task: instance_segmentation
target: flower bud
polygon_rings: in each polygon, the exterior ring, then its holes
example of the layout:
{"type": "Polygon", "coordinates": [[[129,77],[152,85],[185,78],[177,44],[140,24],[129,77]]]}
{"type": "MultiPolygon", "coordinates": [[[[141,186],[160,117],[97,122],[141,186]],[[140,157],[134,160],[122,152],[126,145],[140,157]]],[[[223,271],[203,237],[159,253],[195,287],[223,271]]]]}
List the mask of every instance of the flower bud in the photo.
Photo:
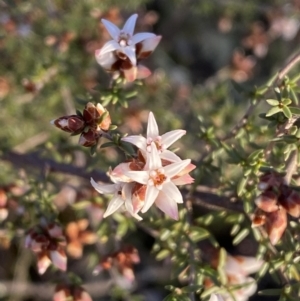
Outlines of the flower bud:
{"type": "Polygon", "coordinates": [[[83,117],[86,123],[91,126],[95,126],[99,129],[106,130],[108,130],[111,123],[111,120],[108,111],[104,109],[102,105],[98,103],[96,106],[90,102],[86,105],[86,106],[83,112],[83,117]]]}
{"type": "Polygon", "coordinates": [[[87,132],[83,132],[80,137],[79,142],[79,144],[86,147],[90,147],[96,145],[98,141],[102,134],[93,129],[89,129],[87,132]]]}
{"type": "Polygon", "coordinates": [[[85,127],[85,123],[82,117],[77,115],[71,115],[69,116],[64,116],[52,121],[51,123],[62,130],[73,134],[78,134],[83,131],[84,127],[85,127]]]}
{"type": "Polygon", "coordinates": [[[266,222],[266,230],[269,236],[269,237],[271,244],[275,245],[281,238],[287,226],[287,217],[286,210],[282,208],[279,209],[279,210],[272,212],[267,215],[266,222]]]}
{"type": "Polygon", "coordinates": [[[277,195],[272,191],[265,191],[255,199],[255,203],[257,206],[257,207],[266,212],[273,212],[277,210],[278,210],[277,199],[277,195]]]}

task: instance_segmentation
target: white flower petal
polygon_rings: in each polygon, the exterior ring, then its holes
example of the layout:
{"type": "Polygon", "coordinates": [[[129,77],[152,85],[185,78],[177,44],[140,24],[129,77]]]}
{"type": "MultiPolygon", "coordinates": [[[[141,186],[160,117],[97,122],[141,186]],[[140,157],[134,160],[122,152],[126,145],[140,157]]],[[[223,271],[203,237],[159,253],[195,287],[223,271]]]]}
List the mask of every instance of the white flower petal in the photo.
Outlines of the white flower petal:
{"type": "Polygon", "coordinates": [[[110,215],[116,211],[124,204],[124,200],[119,195],[115,195],[110,201],[106,211],[105,212],[103,216],[105,218],[110,215]]]}
{"type": "Polygon", "coordinates": [[[156,199],[159,193],[159,190],[154,186],[147,186],[147,188],[145,198],[145,203],[141,211],[143,213],[144,213],[149,210],[150,207],[152,206],[156,199]]]}
{"type": "Polygon", "coordinates": [[[182,160],[181,158],[171,151],[169,150],[165,150],[160,154],[160,158],[166,160],[170,162],[181,162],[182,160]]]}
{"type": "Polygon", "coordinates": [[[131,62],[133,66],[136,66],[136,60],[135,47],[129,46],[125,46],[127,47],[122,48],[123,52],[124,52],[131,62]]]}
{"type": "Polygon", "coordinates": [[[146,165],[149,170],[153,170],[161,168],[162,166],[161,158],[160,157],[156,146],[154,142],[152,142],[151,145],[151,153],[147,152],[147,161],[146,165]]]}
{"type": "Polygon", "coordinates": [[[224,301],[223,297],[219,294],[211,294],[211,296],[209,300],[210,301],[224,301]]]}
{"type": "Polygon", "coordinates": [[[113,52],[109,52],[104,54],[105,55],[100,55],[100,51],[102,50],[97,50],[95,53],[95,57],[98,64],[100,65],[105,69],[109,71],[113,69],[112,68],[113,65],[118,59],[113,52]]]}
{"type": "Polygon", "coordinates": [[[90,181],[92,185],[95,189],[95,190],[101,194],[113,194],[115,193],[117,189],[116,184],[99,184],[94,181],[92,177],[90,181]]]}
{"type": "Polygon", "coordinates": [[[170,178],[171,178],[175,176],[183,169],[190,164],[191,160],[189,159],[185,159],[187,160],[183,160],[180,162],[176,162],[171,164],[164,167],[165,174],[170,178]]]}
{"type": "Polygon", "coordinates": [[[169,132],[168,132],[162,135],[162,144],[167,148],[184,135],[186,134],[186,131],[184,130],[174,130],[169,132]]]}
{"type": "Polygon", "coordinates": [[[147,39],[156,37],[156,35],[152,33],[148,33],[147,32],[143,33],[139,33],[135,34],[132,38],[133,43],[136,44],[142,41],[147,39]]]}
{"type": "Polygon", "coordinates": [[[178,210],[177,203],[166,195],[166,194],[162,192],[161,191],[156,199],[155,204],[155,205],[162,211],[173,219],[178,220],[178,210]]]}
{"type": "Polygon", "coordinates": [[[137,74],[136,78],[139,79],[143,79],[148,77],[152,74],[151,73],[150,69],[149,69],[146,67],[142,65],[138,65],[137,68],[137,74]]]}
{"type": "Polygon", "coordinates": [[[160,36],[154,36],[156,37],[149,38],[141,42],[142,46],[142,47],[139,53],[138,54],[138,58],[143,59],[148,57],[154,50],[156,48],[162,37],[160,36]]]}
{"type": "Polygon", "coordinates": [[[147,138],[151,137],[152,138],[157,138],[155,137],[159,136],[159,131],[157,123],[153,113],[151,112],[150,112],[148,117],[147,134],[147,138]]]}
{"type": "Polygon", "coordinates": [[[244,275],[248,275],[256,272],[260,269],[263,264],[263,261],[258,259],[254,257],[240,256],[234,256],[234,258],[238,263],[240,268],[244,275]]]}
{"type": "Polygon", "coordinates": [[[126,22],[122,30],[125,33],[129,34],[131,37],[133,34],[136,22],[138,16],[137,14],[133,14],[126,22]]]}
{"type": "Polygon", "coordinates": [[[52,250],[54,251],[50,251],[50,258],[53,264],[54,265],[58,268],[64,271],[66,271],[67,267],[67,257],[65,253],[58,250],[52,250]]]}
{"type": "Polygon", "coordinates": [[[109,52],[116,51],[114,50],[120,49],[120,47],[119,43],[114,40],[111,40],[104,44],[104,46],[99,50],[101,51],[97,54],[100,56],[105,54],[109,52]]]}
{"type": "Polygon", "coordinates": [[[163,184],[162,192],[166,194],[166,195],[177,203],[183,203],[183,199],[181,193],[175,184],[171,182],[167,182],[163,184]]]}
{"type": "Polygon", "coordinates": [[[147,184],[149,179],[149,172],[147,171],[125,171],[124,174],[131,179],[136,182],[142,184],[147,184]]]}
{"type": "Polygon", "coordinates": [[[120,29],[115,25],[109,21],[104,19],[101,20],[101,21],[104,25],[107,30],[112,38],[116,41],[118,41],[118,40],[120,33],[120,29]]]}
{"type": "Polygon", "coordinates": [[[134,135],[130,136],[124,137],[120,140],[128,142],[145,151],[146,151],[146,145],[147,147],[146,139],[145,137],[138,135],[134,135]]]}

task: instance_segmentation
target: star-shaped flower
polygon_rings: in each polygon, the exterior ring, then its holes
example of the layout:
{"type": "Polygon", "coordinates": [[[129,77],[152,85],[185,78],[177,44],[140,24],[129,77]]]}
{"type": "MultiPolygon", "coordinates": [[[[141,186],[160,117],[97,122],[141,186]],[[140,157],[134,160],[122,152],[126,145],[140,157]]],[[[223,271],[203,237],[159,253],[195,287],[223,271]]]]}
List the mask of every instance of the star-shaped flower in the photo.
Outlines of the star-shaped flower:
{"type": "Polygon", "coordinates": [[[163,166],[155,143],[153,141],[150,146],[150,152],[148,153],[147,160],[144,170],[140,171],[125,171],[125,175],[134,181],[143,185],[146,185],[144,204],[140,212],[144,213],[155,203],[163,212],[175,219],[178,219],[178,212],[177,203],[183,203],[183,199],[179,190],[173,182],[172,178],[179,174],[180,172],[190,164],[191,160],[188,159],[173,163],[166,166],[163,166]]]}
{"type": "Polygon", "coordinates": [[[180,129],[171,131],[166,133],[162,135],[159,135],[159,131],[158,126],[153,113],[150,111],[148,118],[147,134],[147,138],[139,135],[135,135],[129,136],[122,138],[122,140],[130,143],[136,146],[145,154],[151,152],[151,146],[152,142],[154,142],[158,151],[160,158],[167,160],[171,162],[178,162],[182,160],[179,157],[169,150],[168,149],[173,143],[179,139],[184,135],[185,135],[186,131],[180,129]]]}
{"type": "Polygon", "coordinates": [[[133,65],[136,65],[135,45],[140,42],[146,39],[155,37],[155,34],[151,33],[140,33],[133,35],[137,17],[139,15],[134,14],[127,20],[122,30],[121,30],[115,25],[109,21],[104,19],[101,20],[107,30],[113,39],[105,44],[100,51],[99,56],[109,52],[117,51],[119,56],[125,55],[129,58],[133,65]]]}

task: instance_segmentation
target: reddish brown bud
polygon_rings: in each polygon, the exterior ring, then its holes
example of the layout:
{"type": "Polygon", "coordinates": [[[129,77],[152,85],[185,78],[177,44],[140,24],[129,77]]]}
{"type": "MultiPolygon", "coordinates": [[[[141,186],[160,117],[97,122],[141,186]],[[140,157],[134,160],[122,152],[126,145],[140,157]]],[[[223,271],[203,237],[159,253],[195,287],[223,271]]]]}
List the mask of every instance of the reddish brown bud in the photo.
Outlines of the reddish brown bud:
{"type": "Polygon", "coordinates": [[[111,120],[109,114],[106,109],[104,109],[102,105],[98,103],[96,106],[93,104],[89,102],[86,106],[83,112],[83,117],[85,121],[88,125],[96,127],[97,129],[108,130],[111,123],[111,120]],[[104,117],[103,114],[107,114],[104,117]]]}
{"type": "Polygon", "coordinates": [[[277,210],[278,210],[277,199],[277,195],[272,191],[265,191],[259,196],[255,199],[255,203],[257,206],[257,207],[266,212],[273,212],[277,210]]]}
{"type": "Polygon", "coordinates": [[[81,117],[77,115],[72,115],[68,116],[64,116],[52,121],[52,124],[64,131],[75,134],[78,134],[83,131],[84,127],[85,127],[85,123],[82,117],[81,117]]]}
{"type": "Polygon", "coordinates": [[[288,196],[282,195],[279,198],[279,202],[287,211],[291,216],[298,218],[300,215],[300,206],[296,203],[294,201],[295,198],[293,196],[291,197],[292,193],[292,190],[288,196]]]}
{"type": "Polygon", "coordinates": [[[80,137],[79,142],[79,144],[86,147],[90,147],[95,145],[97,144],[100,137],[101,137],[101,133],[97,132],[96,130],[90,129],[86,132],[83,132],[80,137]]]}
{"type": "Polygon", "coordinates": [[[252,219],[252,227],[256,227],[264,225],[266,221],[266,216],[265,212],[261,211],[260,209],[256,209],[256,210],[252,219]]]}
{"type": "Polygon", "coordinates": [[[287,214],[285,209],[281,208],[280,209],[274,212],[269,213],[266,217],[266,230],[269,236],[270,242],[274,245],[279,241],[283,234],[287,226],[287,214]]]}

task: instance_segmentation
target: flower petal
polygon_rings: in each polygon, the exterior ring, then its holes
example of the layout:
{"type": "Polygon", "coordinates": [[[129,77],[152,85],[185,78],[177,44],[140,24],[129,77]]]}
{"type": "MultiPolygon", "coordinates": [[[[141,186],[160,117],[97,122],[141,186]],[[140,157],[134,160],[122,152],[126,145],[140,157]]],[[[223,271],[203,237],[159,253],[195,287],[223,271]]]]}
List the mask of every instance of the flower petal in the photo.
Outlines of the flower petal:
{"type": "Polygon", "coordinates": [[[149,170],[153,170],[161,168],[162,166],[161,158],[160,157],[156,146],[154,142],[152,142],[151,145],[151,153],[147,152],[147,156],[146,165],[144,168],[148,168],[149,170]]]}
{"type": "Polygon", "coordinates": [[[153,113],[151,112],[150,112],[148,117],[147,134],[147,138],[151,137],[152,138],[157,138],[155,137],[159,136],[159,131],[157,123],[153,113]]]}
{"type": "Polygon", "coordinates": [[[122,50],[124,52],[131,62],[133,66],[136,66],[136,60],[135,47],[129,46],[125,46],[127,47],[123,47],[122,50]]]}
{"type": "Polygon", "coordinates": [[[159,193],[159,190],[154,186],[147,186],[146,194],[145,199],[145,203],[141,211],[143,213],[144,213],[149,210],[150,207],[152,206],[156,199],[159,193]]]}
{"type": "Polygon", "coordinates": [[[137,68],[137,74],[136,78],[139,79],[143,79],[149,77],[151,75],[151,71],[146,67],[142,65],[138,65],[137,68]]]}
{"type": "Polygon", "coordinates": [[[122,30],[125,33],[129,34],[131,37],[133,34],[136,22],[138,16],[137,14],[133,14],[130,18],[128,18],[122,30]]]}
{"type": "Polygon", "coordinates": [[[127,82],[132,82],[136,80],[137,78],[137,67],[133,66],[129,69],[125,69],[123,70],[124,76],[127,82]]]}
{"type": "Polygon", "coordinates": [[[116,51],[114,50],[120,49],[120,47],[119,43],[114,40],[111,40],[104,44],[105,45],[101,48],[99,53],[97,54],[100,55],[100,56],[105,54],[109,52],[116,51]]]}
{"type": "Polygon", "coordinates": [[[132,201],[132,191],[133,185],[131,184],[125,184],[123,188],[122,193],[124,197],[125,201],[125,207],[128,212],[135,218],[140,221],[141,220],[144,218],[140,217],[136,212],[135,214],[132,201]]]}
{"type": "Polygon", "coordinates": [[[169,150],[165,150],[160,154],[160,158],[169,162],[173,163],[177,162],[181,162],[182,160],[181,158],[171,151],[169,150]]]}
{"type": "Polygon", "coordinates": [[[165,148],[167,148],[184,135],[186,134],[186,131],[184,130],[175,130],[168,132],[162,135],[162,142],[165,148]]]}
{"type": "Polygon", "coordinates": [[[146,151],[146,138],[142,136],[138,135],[134,135],[130,136],[124,137],[120,140],[128,142],[134,145],[138,148],[143,150],[146,151]]]}
{"type": "Polygon", "coordinates": [[[161,191],[156,199],[155,204],[155,205],[162,211],[173,219],[178,220],[178,210],[177,203],[166,195],[166,194],[162,192],[161,191]]]}
{"type": "Polygon", "coordinates": [[[258,259],[254,257],[240,256],[234,256],[234,258],[238,263],[240,267],[241,273],[242,271],[244,275],[248,275],[256,272],[260,269],[263,264],[263,261],[258,259]]]}
{"type": "Polygon", "coordinates": [[[125,171],[124,174],[128,177],[134,181],[138,183],[145,184],[147,184],[149,179],[149,172],[147,171],[125,171]]]}
{"type": "Polygon", "coordinates": [[[194,178],[193,178],[188,174],[186,174],[177,178],[173,179],[172,180],[173,183],[178,186],[182,185],[186,185],[189,184],[194,183],[194,178]]]}
{"type": "Polygon", "coordinates": [[[219,294],[211,294],[209,301],[224,301],[223,297],[219,294]]]}
{"type": "Polygon", "coordinates": [[[97,50],[95,53],[95,57],[98,64],[102,66],[105,70],[111,71],[113,65],[118,59],[113,52],[109,52],[104,54],[105,55],[100,55],[100,51],[102,50],[97,50]]]}
{"type": "Polygon", "coordinates": [[[101,21],[109,33],[112,38],[116,41],[118,41],[118,40],[120,33],[120,29],[115,25],[109,21],[104,19],[101,20],[101,21]]]}
{"type": "Polygon", "coordinates": [[[95,190],[101,194],[113,194],[115,193],[117,189],[116,184],[99,184],[94,181],[92,177],[90,181],[92,185],[95,189],[95,190]]]}
{"type": "Polygon", "coordinates": [[[144,59],[148,57],[154,50],[156,48],[162,37],[160,36],[154,36],[156,37],[149,38],[141,42],[142,46],[140,51],[137,54],[138,59],[144,59]]]}
{"type": "Polygon", "coordinates": [[[156,37],[156,35],[152,33],[144,32],[146,33],[139,33],[135,34],[132,38],[133,43],[136,44],[144,40],[156,37]]]}
{"type": "Polygon", "coordinates": [[[164,183],[163,186],[162,190],[166,195],[177,203],[183,203],[183,199],[181,193],[175,184],[171,182],[166,182],[168,183],[164,183]]]}
{"type": "Polygon", "coordinates": [[[187,160],[183,160],[180,162],[176,162],[171,164],[164,167],[165,174],[170,178],[174,177],[175,176],[183,170],[186,166],[190,164],[191,160],[189,159],[185,159],[187,160]]]}
{"type": "Polygon", "coordinates": [[[38,259],[37,264],[38,272],[40,275],[44,274],[48,267],[50,266],[51,262],[50,258],[44,253],[42,253],[38,255],[38,259]]]}
{"type": "Polygon", "coordinates": [[[52,251],[50,251],[50,257],[53,264],[54,265],[58,268],[64,271],[66,271],[67,267],[67,257],[63,250],[54,250],[52,251]]]}
{"type": "Polygon", "coordinates": [[[105,212],[103,216],[105,218],[110,215],[114,213],[116,211],[124,204],[124,201],[117,193],[110,201],[106,211],[105,212]]]}

